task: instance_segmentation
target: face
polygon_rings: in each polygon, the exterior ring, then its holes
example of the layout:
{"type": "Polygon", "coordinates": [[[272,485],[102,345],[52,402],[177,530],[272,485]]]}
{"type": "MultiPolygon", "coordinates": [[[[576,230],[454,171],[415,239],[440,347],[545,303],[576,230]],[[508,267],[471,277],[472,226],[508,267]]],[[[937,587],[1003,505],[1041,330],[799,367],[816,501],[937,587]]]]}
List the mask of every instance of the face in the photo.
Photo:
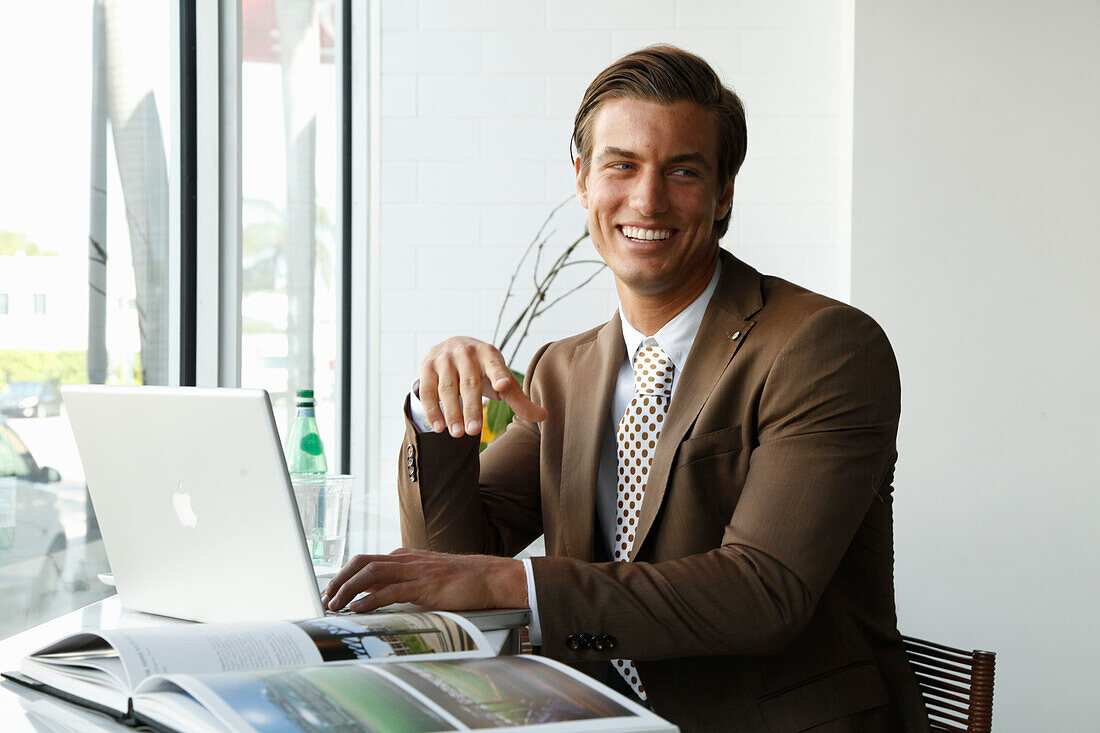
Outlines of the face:
{"type": "Polygon", "coordinates": [[[591,133],[591,163],[585,175],[579,159],[576,164],[578,199],[588,211],[589,228],[595,247],[614,274],[621,298],[632,296],[649,301],[672,303],[700,293],[708,282],[718,250],[716,223],[729,209],[733,192],[732,181],[718,181],[718,124],[699,104],[683,101],[668,105],[624,97],[604,103],[597,111],[591,133]]]}

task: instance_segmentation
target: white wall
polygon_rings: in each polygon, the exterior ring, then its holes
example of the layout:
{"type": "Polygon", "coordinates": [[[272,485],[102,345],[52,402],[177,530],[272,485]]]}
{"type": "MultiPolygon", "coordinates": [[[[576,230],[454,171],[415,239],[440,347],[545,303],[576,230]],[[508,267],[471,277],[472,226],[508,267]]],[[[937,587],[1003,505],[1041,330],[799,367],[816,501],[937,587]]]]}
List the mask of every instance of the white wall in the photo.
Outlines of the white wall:
{"type": "MultiPolygon", "coordinates": [[[[779,274],[836,297],[847,297],[850,111],[851,0],[740,1],[676,0],[382,0],[380,197],[381,323],[381,421],[372,432],[382,459],[370,487],[377,492],[373,507],[381,524],[372,538],[376,549],[388,550],[398,544],[394,464],[402,433],[400,406],[425,350],[448,335],[463,334],[490,339],[510,273],[552,206],[573,195],[574,183],[568,150],[573,117],[587,83],[614,58],[653,42],[672,42],[706,57],[744,98],[749,124],[748,158],[738,179],[731,230],[723,244],[763,271],[779,274]]],[[[541,318],[512,366],[523,370],[532,352],[545,341],[581,331],[607,320],[617,303],[607,274],[541,318]]],[[[561,244],[583,232],[583,209],[571,201],[559,216],[556,241],[561,244]]]]}
{"type": "Polygon", "coordinates": [[[998,651],[994,722],[996,731],[1095,730],[1100,714],[1097,680],[1100,540],[1100,288],[1100,142],[1100,4],[1087,0],[1049,2],[859,1],[856,9],[852,301],[879,318],[896,348],[904,381],[895,515],[898,599],[902,630],[946,643],[998,651]]]}

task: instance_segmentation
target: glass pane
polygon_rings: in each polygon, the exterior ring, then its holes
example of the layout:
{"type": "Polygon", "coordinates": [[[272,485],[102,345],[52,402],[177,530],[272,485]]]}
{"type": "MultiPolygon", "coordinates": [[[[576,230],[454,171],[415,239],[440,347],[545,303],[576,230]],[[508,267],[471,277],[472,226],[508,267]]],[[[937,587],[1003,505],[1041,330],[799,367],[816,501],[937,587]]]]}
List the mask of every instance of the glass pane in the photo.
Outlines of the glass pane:
{"type": "Polygon", "coordinates": [[[169,0],[114,0],[105,4],[84,0],[64,4],[6,3],[0,28],[0,68],[20,71],[0,75],[0,97],[7,102],[0,124],[0,280],[0,558],[0,638],[114,593],[97,576],[109,569],[85,485],[83,472],[58,388],[67,383],[164,384],[167,380],[167,313],[168,155],[166,145],[176,112],[169,94],[169,0]]]}
{"type": "Polygon", "coordinates": [[[242,86],[242,190],[243,201],[242,386],[266,388],[271,394],[277,423],[285,440],[287,424],[293,415],[295,390],[309,388],[315,389],[318,423],[331,473],[338,472],[334,393],[338,338],[336,323],[339,285],[335,235],[336,200],[340,171],[337,107],[340,74],[333,58],[334,3],[321,0],[244,0],[242,7],[243,39],[242,86]]]}

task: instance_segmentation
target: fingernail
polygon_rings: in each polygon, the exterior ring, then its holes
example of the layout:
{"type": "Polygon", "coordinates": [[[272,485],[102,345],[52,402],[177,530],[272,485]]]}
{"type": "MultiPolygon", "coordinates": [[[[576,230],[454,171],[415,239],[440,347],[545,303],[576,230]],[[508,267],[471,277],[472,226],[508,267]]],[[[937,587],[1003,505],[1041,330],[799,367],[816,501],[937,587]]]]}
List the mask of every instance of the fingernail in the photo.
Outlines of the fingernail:
{"type": "Polygon", "coordinates": [[[327,605],[329,598],[328,593],[324,591],[321,595],[321,600],[323,605],[327,605]]]}
{"type": "Polygon", "coordinates": [[[437,420],[432,423],[433,431],[437,433],[442,432],[445,428],[445,423],[441,420],[437,420]]]}
{"type": "Polygon", "coordinates": [[[462,422],[455,422],[450,426],[450,431],[453,437],[458,437],[460,433],[463,429],[462,422]]]}
{"type": "Polygon", "coordinates": [[[480,422],[476,420],[472,420],[467,423],[466,430],[467,434],[475,434],[479,432],[480,428],[480,422]]]}

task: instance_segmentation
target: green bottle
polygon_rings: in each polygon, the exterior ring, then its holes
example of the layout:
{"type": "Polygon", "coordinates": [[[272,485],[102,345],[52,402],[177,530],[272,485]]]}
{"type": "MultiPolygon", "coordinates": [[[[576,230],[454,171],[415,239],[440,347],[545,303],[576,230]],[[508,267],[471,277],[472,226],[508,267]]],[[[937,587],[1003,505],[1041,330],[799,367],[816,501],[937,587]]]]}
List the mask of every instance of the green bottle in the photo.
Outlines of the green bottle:
{"type": "Polygon", "coordinates": [[[293,475],[325,475],[328,468],[323,443],[319,434],[315,414],[314,392],[310,388],[297,391],[296,416],[291,426],[285,452],[289,474],[293,475]]]}

